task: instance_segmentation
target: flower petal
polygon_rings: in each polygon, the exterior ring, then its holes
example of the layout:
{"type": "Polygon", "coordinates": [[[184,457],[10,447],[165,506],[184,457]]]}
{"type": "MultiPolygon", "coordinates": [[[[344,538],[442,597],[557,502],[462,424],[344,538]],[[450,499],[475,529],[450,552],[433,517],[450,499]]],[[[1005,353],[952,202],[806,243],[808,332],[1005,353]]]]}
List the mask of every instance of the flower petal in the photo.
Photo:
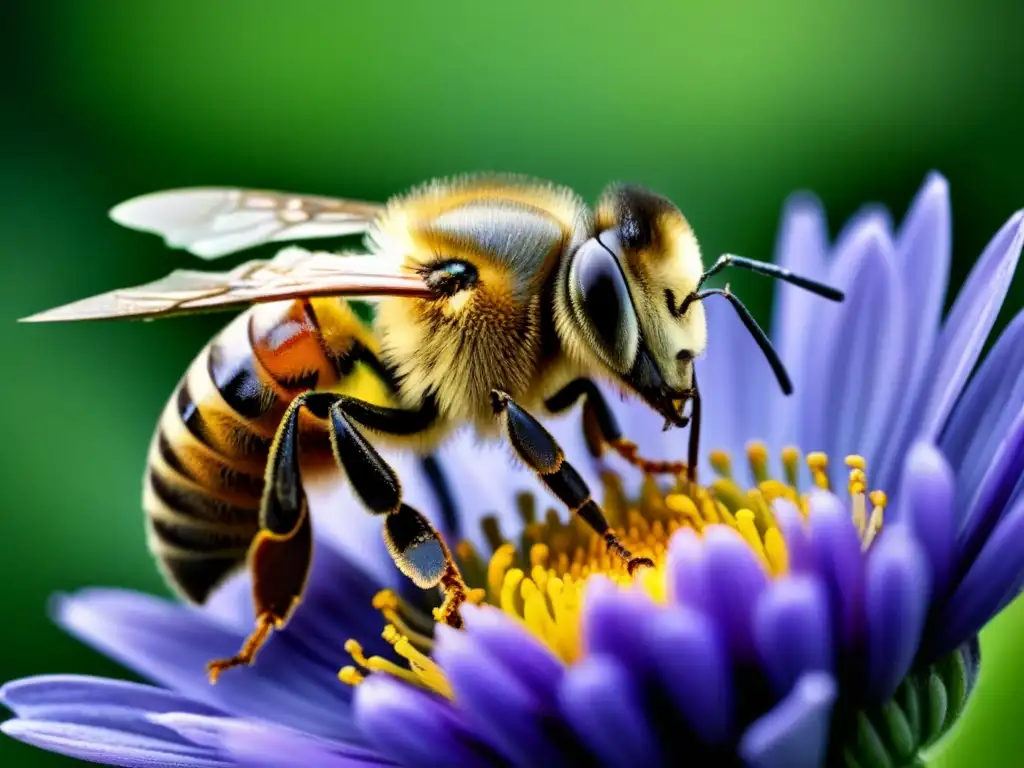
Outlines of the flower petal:
{"type": "Polygon", "coordinates": [[[739,752],[750,768],[818,768],[824,764],[828,743],[831,710],[836,697],[836,687],[832,677],[823,673],[809,673],[799,680],[789,695],[771,711],[753,723],[741,740],[739,752]]]}
{"type": "Polygon", "coordinates": [[[835,627],[838,634],[834,639],[845,651],[853,648],[862,631],[864,606],[864,565],[859,537],[853,525],[850,513],[832,493],[817,491],[811,494],[809,519],[812,545],[816,555],[816,568],[828,592],[835,627]]]}
{"type": "Polygon", "coordinates": [[[860,453],[872,467],[890,424],[890,414],[902,395],[907,373],[904,364],[906,343],[904,290],[895,262],[894,244],[880,224],[869,222],[863,226],[836,264],[832,280],[846,289],[846,301],[821,321],[820,354],[815,364],[821,367],[822,390],[813,396],[819,410],[812,416],[820,427],[816,432],[819,442],[802,444],[806,450],[820,450],[837,457],[860,453]]]}
{"type": "Polygon", "coordinates": [[[905,293],[907,338],[913,342],[906,349],[906,365],[908,372],[905,391],[912,393],[917,389],[937,334],[947,288],[951,255],[951,240],[952,218],[947,180],[940,174],[934,172],[929,174],[910,207],[897,235],[897,266],[904,286],[913,287],[905,293]]]}
{"type": "Polygon", "coordinates": [[[434,657],[442,667],[452,687],[460,716],[481,739],[503,755],[515,765],[558,764],[565,759],[560,747],[564,746],[564,740],[554,740],[555,735],[544,723],[546,702],[540,700],[519,680],[494,660],[481,644],[475,642],[469,633],[440,626],[437,631],[437,642],[434,657]]]}
{"type": "Polygon", "coordinates": [[[357,688],[355,700],[355,717],[360,727],[374,746],[384,755],[399,764],[427,768],[482,768],[499,763],[500,759],[467,730],[466,718],[459,717],[444,700],[382,675],[372,675],[357,688]]]}
{"type": "Polygon", "coordinates": [[[670,599],[677,604],[690,606],[700,611],[707,611],[712,601],[711,585],[707,574],[702,543],[696,533],[690,527],[684,527],[674,534],[669,543],[666,566],[667,576],[667,589],[670,599]]]}
{"type": "Polygon", "coordinates": [[[814,569],[815,556],[802,515],[795,505],[787,499],[779,498],[773,504],[773,512],[786,543],[787,557],[790,570],[797,572],[809,571],[814,569]]]}
{"type": "Polygon", "coordinates": [[[677,606],[654,613],[645,632],[643,645],[653,661],[658,678],[669,698],[695,732],[704,742],[714,745],[723,743],[732,735],[734,706],[730,663],[723,644],[710,620],[701,613],[684,606],[677,606]]]}
{"type": "Polygon", "coordinates": [[[942,434],[939,444],[958,478],[958,507],[965,510],[974,491],[992,462],[993,456],[1015,418],[1024,411],[1024,378],[1014,374],[1024,369],[1024,311],[1012,320],[988,354],[957,404],[942,434]]]}
{"type": "Polygon", "coordinates": [[[1019,211],[1006,223],[990,242],[972,270],[949,313],[937,342],[929,376],[937,385],[926,400],[922,417],[922,433],[933,439],[937,437],[978,358],[1005,298],[1024,244],[1024,211],[1019,211]]]}
{"type": "Polygon", "coordinates": [[[144,712],[126,710],[116,719],[106,718],[103,725],[63,721],[34,720],[18,718],[6,721],[0,727],[5,734],[20,741],[53,752],[86,761],[133,768],[219,768],[233,765],[210,749],[189,744],[173,732],[148,722],[144,712]],[[153,732],[158,730],[167,735],[164,739],[154,737],[153,732]]]}
{"type": "MultiPolygon", "coordinates": [[[[707,353],[695,361],[695,371],[701,392],[702,418],[700,473],[708,476],[712,471],[707,459],[710,450],[722,450],[734,455],[741,454],[745,440],[752,436],[743,426],[742,415],[737,408],[743,401],[737,398],[737,390],[750,379],[744,367],[746,362],[738,345],[742,341],[739,336],[743,328],[733,309],[724,301],[708,301],[704,306],[707,323],[707,353]]],[[[678,447],[678,455],[685,456],[688,437],[688,432],[673,430],[678,447]]]]}
{"type": "Polygon", "coordinates": [[[394,764],[382,756],[364,749],[339,747],[302,734],[266,723],[228,717],[211,717],[192,714],[170,713],[150,716],[152,722],[175,731],[195,744],[209,747],[233,759],[233,764],[254,768],[290,768],[294,766],[315,766],[319,768],[359,768],[394,764]]]}
{"type": "Polygon", "coordinates": [[[884,703],[890,699],[909,670],[918,650],[927,610],[931,587],[927,559],[922,548],[905,525],[888,526],[882,533],[879,541],[872,547],[868,561],[866,590],[868,690],[875,702],[884,703]]]}
{"type": "Polygon", "coordinates": [[[741,661],[752,660],[756,654],[753,629],[754,606],[768,583],[767,573],[750,548],[737,532],[723,524],[706,527],[703,537],[707,577],[714,590],[708,613],[718,626],[719,632],[734,659],[741,661]]]}
{"type": "Polygon", "coordinates": [[[1005,603],[1007,594],[1024,580],[1024,501],[1020,501],[995,527],[978,556],[936,620],[936,635],[933,642],[935,657],[951,651],[975,634],[993,617],[995,610],[1005,603]]]}
{"type": "Polygon", "coordinates": [[[953,573],[956,528],[954,499],[956,490],[952,471],[942,454],[933,446],[927,443],[916,443],[911,449],[905,461],[897,505],[886,524],[906,523],[923,547],[928,560],[933,594],[937,596],[944,595],[953,573]]]}
{"type": "Polygon", "coordinates": [[[45,720],[56,710],[75,708],[83,709],[103,705],[152,712],[190,712],[196,714],[217,715],[219,711],[173,692],[157,687],[126,681],[78,675],[43,675],[7,682],[0,690],[0,701],[21,718],[45,720]]]}
{"type": "Polygon", "coordinates": [[[565,716],[573,729],[596,756],[600,758],[600,764],[612,768],[631,768],[637,765],[658,765],[662,762],[657,739],[643,710],[641,698],[634,681],[623,665],[614,658],[603,655],[591,655],[569,668],[561,684],[559,700],[565,716]]]}
{"type": "Polygon", "coordinates": [[[565,668],[563,663],[520,624],[514,621],[505,613],[495,608],[466,605],[460,611],[467,630],[475,642],[480,644],[492,658],[541,700],[553,700],[565,668]]]}
{"type": "Polygon", "coordinates": [[[755,615],[755,636],[760,659],[777,696],[786,696],[801,677],[808,672],[832,672],[834,667],[829,610],[824,588],[816,578],[805,575],[794,575],[779,580],[763,593],[757,605],[755,615]]]}
{"type": "Polygon", "coordinates": [[[1024,410],[1017,415],[993,456],[991,464],[976,489],[957,536],[958,566],[961,573],[971,565],[1006,509],[1018,483],[1024,475],[1024,410]]]}
{"type": "Polygon", "coordinates": [[[645,592],[637,589],[622,589],[604,577],[590,577],[584,594],[581,631],[583,648],[587,654],[604,654],[615,657],[635,674],[642,674],[649,671],[650,661],[645,649],[636,642],[635,628],[645,625],[656,609],[652,601],[645,592]]]}
{"type": "MultiPolygon", "coordinates": [[[[835,355],[850,349],[850,340],[840,336],[844,329],[842,319],[862,310],[859,302],[855,304],[848,295],[841,305],[818,298],[813,317],[813,332],[805,352],[809,357],[803,391],[793,394],[800,399],[797,435],[797,444],[807,451],[825,450],[832,441],[835,430],[831,422],[823,419],[841,416],[832,383],[835,372],[833,368],[819,360],[820,355],[835,355]]],[[[834,258],[826,282],[848,293],[857,280],[864,281],[862,260],[869,258],[874,264],[890,262],[883,270],[885,286],[891,283],[891,244],[887,220],[876,211],[860,213],[849,223],[837,242],[834,258]]],[[[841,371],[856,371],[857,375],[848,375],[853,380],[875,373],[854,368],[842,359],[841,371]]],[[[895,291],[887,291],[886,308],[894,302],[895,291]]]]}
{"type": "Polygon", "coordinates": [[[94,589],[56,600],[55,620],[73,635],[144,676],[193,699],[226,712],[270,719],[324,736],[339,738],[357,738],[350,719],[350,691],[336,682],[336,670],[312,660],[282,633],[272,638],[254,666],[224,674],[216,686],[209,685],[204,667],[210,659],[233,655],[238,649],[243,638],[210,622],[201,612],[178,604],[127,591],[94,589]]]}
{"type": "Polygon", "coordinates": [[[990,242],[969,275],[946,319],[934,347],[933,353],[925,367],[924,381],[929,383],[916,396],[915,402],[902,410],[901,418],[893,425],[892,436],[879,468],[882,474],[876,475],[881,487],[890,487],[900,457],[915,436],[935,441],[941,433],[956,402],[984,346],[1010,285],[1024,242],[1024,211],[1020,211],[1011,217],[990,242]]]}
{"type": "MultiPolygon", "coordinates": [[[[816,280],[826,280],[828,272],[826,254],[828,247],[828,231],[825,213],[819,200],[810,194],[796,194],[787,201],[784,209],[775,251],[775,262],[796,274],[816,280]]],[[[797,397],[802,397],[807,374],[806,369],[811,360],[806,352],[810,337],[806,330],[812,325],[820,298],[798,287],[778,280],[775,287],[772,333],[774,344],[791,377],[797,397]]],[[[795,442],[797,437],[795,416],[798,402],[796,398],[770,397],[771,433],[763,436],[774,450],[795,442]]]]}

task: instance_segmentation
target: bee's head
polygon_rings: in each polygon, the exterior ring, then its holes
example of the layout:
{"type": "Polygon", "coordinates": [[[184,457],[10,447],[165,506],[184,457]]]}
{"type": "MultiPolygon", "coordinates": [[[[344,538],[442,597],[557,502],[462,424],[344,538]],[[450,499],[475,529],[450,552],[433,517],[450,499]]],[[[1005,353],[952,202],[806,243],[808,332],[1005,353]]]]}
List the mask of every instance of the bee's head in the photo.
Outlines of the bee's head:
{"type": "Polygon", "coordinates": [[[588,352],[616,378],[674,424],[683,424],[680,402],[693,382],[693,359],[704,351],[707,339],[704,309],[698,301],[683,306],[683,299],[694,293],[703,270],[698,242],[682,213],[669,201],[643,188],[617,185],[604,192],[596,212],[596,236],[583,243],[571,256],[564,277],[564,290],[573,323],[588,352]]]}

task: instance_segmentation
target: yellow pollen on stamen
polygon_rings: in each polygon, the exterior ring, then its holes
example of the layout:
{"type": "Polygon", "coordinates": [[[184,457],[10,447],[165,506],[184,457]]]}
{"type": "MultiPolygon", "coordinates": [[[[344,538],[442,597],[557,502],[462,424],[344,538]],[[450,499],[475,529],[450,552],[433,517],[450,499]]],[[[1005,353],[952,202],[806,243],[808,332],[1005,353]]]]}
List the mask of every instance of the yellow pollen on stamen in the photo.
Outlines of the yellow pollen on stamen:
{"type": "Polygon", "coordinates": [[[782,450],[781,454],[784,471],[785,484],[795,489],[799,486],[799,473],[800,451],[796,447],[788,446],[782,450]]]}
{"type": "Polygon", "coordinates": [[[747,445],[747,452],[748,462],[756,482],[760,483],[768,480],[768,470],[767,466],[769,453],[766,444],[757,440],[747,445]]]}
{"type": "MultiPolygon", "coordinates": [[[[722,451],[712,453],[712,464],[719,476],[707,487],[691,485],[681,477],[667,490],[650,477],[646,477],[637,496],[629,497],[616,477],[604,477],[608,521],[624,546],[636,557],[650,558],[655,565],[630,575],[622,558],[609,550],[605,541],[576,517],[564,522],[552,509],[545,514],[530,504],[519,543],[501,540],[494,517],[485,518],[485,537],[492,547],[490,558],[482,557],[470,542],[459,542],[453,549],[471,591],[470,601],[511,616],[563,661],[570,664],[582,657],[581,614],[588,578],[600,574],[623,587],[639,588],[658,604],[668,599],[665,566],[670,537],[684,526],[701,535],[711,526],[728,526],[739,534],[771,577],[785,575],[789,569],[789,554],[771,505],[780,498],[790,501],[807,517],[810,496],[795,485],[801,453],[794,447],[781,451],[785,480],[769,476],[767,448],[762,442],[748,444],[747,455],[757,487],[743,489],[732,476],[730,456],[722,451]]],[[[434,647],[431,616],[384,589],[372,601],[387,623],[382,635],[408,667],[377,656],[365,658],[361,644],[351,639],[344,646],[356,665],[343,668],[337,677],[347,685],[358,685],[371,673],[385,673],[449,698],[454,695],[442,669],[429,655],[434,647]]],[[[887,497],[880,491],[867,492],[866,463],[861,456],[845,458],[853,520],[864,549],[870,547],[882,526],[887,497]]],[[[815,488],[828,489],[828,457],[821,452],[806,455],[815,488]]]]}
{"type": "Polygon", "coordinates": [[[806,462],[812,473],[812,477],[816,487],[826,490],[830,489],[828,474],[828,458],[826,454],[821,452],[812,452],[806,456],[806,462]]]}
{"type": "Polygon", "coordinates": [[[731,458],[727,452],[719,450],[715,450],[710,453],[710,463],[715,472],[723,477],[728,478],[732,478],[731,458]]]}

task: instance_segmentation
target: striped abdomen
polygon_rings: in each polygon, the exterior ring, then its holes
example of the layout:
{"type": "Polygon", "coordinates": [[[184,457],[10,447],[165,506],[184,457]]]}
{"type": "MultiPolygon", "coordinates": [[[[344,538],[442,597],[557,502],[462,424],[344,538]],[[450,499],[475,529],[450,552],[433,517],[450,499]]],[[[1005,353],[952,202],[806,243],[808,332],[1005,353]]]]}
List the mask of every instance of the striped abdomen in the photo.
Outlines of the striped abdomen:
{"type": "MultiPolygon", "coordinates": [[[[345,302],[330,298],[257,305],[238,317],[213,339],[191,365],[162,414],[149,454],[143,502],[147,516],[149,545],[171,585],[187,599],[202,603],[219,583],[245,562],[248,548],[259,527],[259,510],[268,453],[277,427],[289,403],[299,393],[312,389],[365,390],[366,379],[380,379],[372,334],[345,302]]],[[[331,460],[329,440],[321,422],[308,416],[304,419],[303,450],[311,462],[331,460]]]]}

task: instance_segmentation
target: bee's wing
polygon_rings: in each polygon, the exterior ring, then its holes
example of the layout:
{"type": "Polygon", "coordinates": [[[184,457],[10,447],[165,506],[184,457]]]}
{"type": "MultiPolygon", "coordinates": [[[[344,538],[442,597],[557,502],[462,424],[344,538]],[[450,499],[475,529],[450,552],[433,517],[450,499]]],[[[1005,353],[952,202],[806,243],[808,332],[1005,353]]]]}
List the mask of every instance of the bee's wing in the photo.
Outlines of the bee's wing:
{"type": "Polygon", "coordinates": [[[125,227],[161,235],[169,247],[182,248],[205,259],[213,259],[269,242],[350,235],[365,232],[383,208],[380,204],[318,196],[288,194],[283,192],[210,187],[168,190],[139,196],[119,204],[110,211],[110,218],[125,227]]]}
{"type": "Polygon", "coordinates": [[[419,275],[403,273],[398,262],[375,255],[349,255],[309,251],[292,246],[271,260],[254,260],[226,272],[209,272],[178,270],[155,282],[132,288],[122,289],[79,301],[25,318],[21,322],[56,322],[132,318],[146,319],[236,308],[243,305],[304,297],[325,296],[363,297],[388,296],[426,297],[432,295],[419,275]]]}

